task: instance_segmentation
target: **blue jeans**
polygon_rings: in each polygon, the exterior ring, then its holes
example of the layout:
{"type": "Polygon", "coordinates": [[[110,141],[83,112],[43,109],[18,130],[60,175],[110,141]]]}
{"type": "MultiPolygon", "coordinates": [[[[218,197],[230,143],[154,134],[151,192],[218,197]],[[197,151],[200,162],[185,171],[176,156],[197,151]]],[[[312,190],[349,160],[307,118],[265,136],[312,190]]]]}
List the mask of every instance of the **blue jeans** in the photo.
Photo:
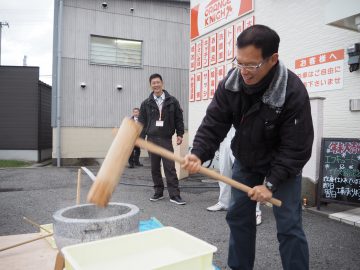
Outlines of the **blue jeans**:
{"type": "MultiPolygon", "coordinates": [[[[302,226],[301,189],[301,174],[291,179],[280,183],[274,196],[282,201],[282,207],[273,207],[273,210],[277,226],[277,237],[280,244],[279,250],[281,257],[283,269],[288,270],[309,270],[309,254],[307,241],[302,226]]],[[[228,264],[232,270],[250,270],[254,268],[256,233],[256,202],[249,199],[246,193],[236,189],[232,188],[231,200],[226,219],[230,229],[228,264]]],[[[250,170],[249,168],[242,167],[239,161],[235,160],[233,171],[233,179],[251,187],[262,184],[264,179],[264,175],[250,170]]]]}

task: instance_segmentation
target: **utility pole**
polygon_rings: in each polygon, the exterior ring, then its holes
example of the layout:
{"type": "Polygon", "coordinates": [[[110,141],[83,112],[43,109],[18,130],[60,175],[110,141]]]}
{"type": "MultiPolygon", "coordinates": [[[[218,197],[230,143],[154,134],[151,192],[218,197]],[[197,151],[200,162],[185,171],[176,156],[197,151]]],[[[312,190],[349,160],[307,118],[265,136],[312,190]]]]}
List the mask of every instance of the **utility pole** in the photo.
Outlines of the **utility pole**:
{"type": "Polygon", "coordinates": [[[3,26],[7,26],[9,29],[9,25],[8,22],[4,21],[6,22],[0,22],[0,66],[1,64],[1,43],[2,29],[3,26]]]}

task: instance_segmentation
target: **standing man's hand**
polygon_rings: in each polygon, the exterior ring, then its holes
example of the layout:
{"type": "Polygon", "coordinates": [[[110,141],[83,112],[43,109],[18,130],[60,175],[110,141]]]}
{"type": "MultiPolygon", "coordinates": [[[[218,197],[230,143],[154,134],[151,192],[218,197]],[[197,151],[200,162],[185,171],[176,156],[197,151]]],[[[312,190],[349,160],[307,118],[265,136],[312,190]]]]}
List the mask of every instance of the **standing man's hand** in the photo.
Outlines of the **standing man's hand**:
{"type": "Polygon", "coordinates": [[[251,199],[251,200],[263,203],[267,201],[272,198],[272,192],[264,185],[260,185],[253,187],[248,193],[248,197],[252,198],[251,199]]]}
{"type": "Polygon", "coordinates": [[[189,171],[190,174],[197,173],[200,169],[201,165],[201,161],[196,155],[192,154],[187,154],[184,158],[185,162],[182,164],[182,168],[189,171]]]}
{"type": "Polygon", "coordinates": [[[183,139],[182,137],[178,136],[177,137],[177,145],[180,145],[182,143],[183,139]]]}

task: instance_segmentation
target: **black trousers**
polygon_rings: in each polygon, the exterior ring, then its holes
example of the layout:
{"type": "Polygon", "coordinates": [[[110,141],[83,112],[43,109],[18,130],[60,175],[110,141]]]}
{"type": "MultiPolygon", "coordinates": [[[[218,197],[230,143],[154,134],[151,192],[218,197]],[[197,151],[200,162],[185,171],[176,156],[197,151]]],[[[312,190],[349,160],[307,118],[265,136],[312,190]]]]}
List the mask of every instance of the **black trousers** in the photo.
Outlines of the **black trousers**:
{"type": "Polygon", "coordinates": [[[129,163],[129,165],[134,165],[139,164],[139,160],[140,154],[141,151],[139,147],[135,146],[130,156],[128,161],[129,163]]]}
{"type": "MultiPolygon", "coordinates": [[[[175,165],[174,161],[169,160],[155,154],[150,153],[152,178],[154,183],[154,189],[156,194],[163,194],[164,188],[164,183],[162,179],[161,170],[161,160],[162,160],[167,183],[167,187],[170,197],[176,196],[180,195],[179,184],[176,172],[175,165]]],[[[171,138],[152,137],[148,137],[148,141],[152,142],[174,153],[174,151],[171,138]]]]}

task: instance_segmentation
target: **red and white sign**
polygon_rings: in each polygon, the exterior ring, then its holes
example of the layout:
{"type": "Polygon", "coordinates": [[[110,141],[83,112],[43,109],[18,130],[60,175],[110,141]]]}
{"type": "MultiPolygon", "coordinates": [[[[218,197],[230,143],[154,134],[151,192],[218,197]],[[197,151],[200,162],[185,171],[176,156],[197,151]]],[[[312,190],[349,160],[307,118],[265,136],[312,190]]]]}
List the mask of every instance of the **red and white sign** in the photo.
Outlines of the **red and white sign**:
{"type": "Polygon", "coordinates": [[[225,74],[225,66],[223,65],[217,68],[217,83],[221,83],[219,82],[224,78],[225,74]]]}
{"type": "Polygon", "coordinates": [[[244,23],[242,19],[241,21],[234,25],[234,48],[236,48],[237,38],[244,29],[244,23]]]}
{"type": "Polygon", "coordinates": [[[191,74],[190,78],[189,97],[189,101],[191,102],[195,101],[195,74],[191,74]]]}
{"type": "Polygon", "coordinates": [[[225,60],[225,30],[223,29],[217,33],[217,51],[218,59],[217,63],[222,62],[225,60]]]}
{"type": "Polygon", "coordinates": [[[216,32],[214,35],[210,36],[210,50],[209,54],[210,58],[210,64],[213,65],[217,63],[217,37],[216,32]]]}
{"type": "Polygon", "coordinates": [[[190,47],[190,71],[194,71],[195,69],[195,63],[196,47],[195,43],[192,43],[190,47]]]}
{"type": "Polygon", "coordinates": [[[343,87],[344,54],[344,48],[339,50],[327,52],[312,56],[298,59],[295,60],[295,72],[302,81],[309,92],[342,89],[343,87]]]}
{"type": "Polygon", "coordinates": [[[204,71],[203,70],[202,77],[202,100],[204,100],[208,99],[209,95],[209,74],[208,70],[204,71]]]}
{"type": "Polygon", "coordinates": [[[233,26],[226,28],[226,59],[232,59],[234,56],[234,26],[233,26]]]}
{"type": "Polygon", "coordinates": [[[245,19],[244,22],[244,30],[255,24],[255,17],[253,16],[250,17],[245,19]]]}
{"type": "Polygon", "coordinates": [[[217,86],[216,81],[217,74],[216,69],[217,68],[213,67],[209,70],[209,88],[210,86],[209,97],[212,98],[213,98],[217,86]]]}
{"type": "Polygon", "coordinates": [[[202,44],[201,40],[197,42],[196,43],[196,69],[200,69],[202,66],[202,44]]]}
{"type": "Polygon", "coordinates": [[[201,100],[202,88],[201,90],[202,86],[202,73],[200,72],[196,74],[195,83],[195,99],[196,101],[201,100]]]}
{"type": "Polygon", "coordinates": [[[202,67],[208,67],[209,65],[209,39],[208,37],[202,40],[202,54],[203,52],[202,59],[202,67]]]}
{"type": "Polygon", "coordinates": [[[253,0],[202,0],[201,3],[191,7],[191,11],[190,26],[191,28],[190,33],[191,39],[196,38],[216,29],[240,17],[253,11],[254,9],[254,5],[253,0]]]}

